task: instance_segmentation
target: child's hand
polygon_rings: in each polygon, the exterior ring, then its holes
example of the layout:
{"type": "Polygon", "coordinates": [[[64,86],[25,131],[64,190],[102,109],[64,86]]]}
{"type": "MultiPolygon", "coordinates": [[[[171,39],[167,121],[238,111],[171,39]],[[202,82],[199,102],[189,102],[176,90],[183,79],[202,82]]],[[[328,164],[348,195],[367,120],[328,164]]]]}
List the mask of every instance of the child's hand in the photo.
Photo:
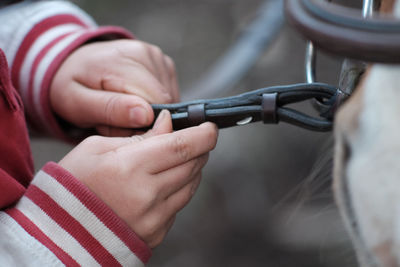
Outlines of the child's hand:
{"type": "Polygon", "coordinates": [[[52,82],[50,90],[50,99],[53,110],[62,118],[78,127],[84,128],[95,127],[100,134],[108,136],[129,136],[133,134],[131,128],[139,128],[150,125],[154,118],[151,106],[147,103],[170,103],[179,101],[179,94],[174,63],[168,56],[164,55],[158,47],[137,40],[115,40],[86,44],[75,51],[68,57],[57,72],[52,82]]]}
{"type": "Polygon", "coordinates": [[[208,158],[208,154],[216,145],[218,131],[214,124],[208,123],[178,131],[172,133],[171,119],[168,111],[163,111],[157,120],[153,129],[141,136],[125,137],[89,137],[68,154],[58,163],[83,182],[119,216],[152,248],[158,245],[163,239],[173,223],[176,213],[188,203],[196,190],[201,178],[201,170],[208,158]]]}

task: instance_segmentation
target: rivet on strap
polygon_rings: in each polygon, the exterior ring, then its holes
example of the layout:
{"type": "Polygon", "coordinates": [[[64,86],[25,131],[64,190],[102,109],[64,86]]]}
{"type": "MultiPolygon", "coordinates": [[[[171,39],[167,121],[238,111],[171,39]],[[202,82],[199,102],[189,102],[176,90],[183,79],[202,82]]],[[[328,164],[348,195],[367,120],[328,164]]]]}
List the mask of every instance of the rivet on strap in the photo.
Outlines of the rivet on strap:
{"type": "Polygon", "coordinates": [[[205,110],[205,105],[203,104],[196,104],[192,105],[189,105],[188,108],[188,119],[190,126],[196,126],[206,121],[205,110]]]}
{"type": "Polygon", "coordinates": [[[261,114],[263,122],[269,124],[274,123],[278,123],[278,120],[276,114],[277,93],[268,93],[262,95],[262,114],[261,114]]]}

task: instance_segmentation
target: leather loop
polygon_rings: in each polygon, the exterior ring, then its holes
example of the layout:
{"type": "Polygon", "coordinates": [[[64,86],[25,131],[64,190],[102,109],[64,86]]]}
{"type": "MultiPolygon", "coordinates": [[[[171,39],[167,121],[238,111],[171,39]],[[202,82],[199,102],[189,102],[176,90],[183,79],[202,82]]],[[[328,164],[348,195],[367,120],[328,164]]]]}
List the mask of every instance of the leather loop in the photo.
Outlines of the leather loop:
{"type": "Polygon", "coordinates": [[[205,105],[203,104],[195,104],[193,105],[189,105],[188,108],[188,117],[189,125],[192,126],[196,126],[206,121],[205,110],[205,105]]]}
{"type": "Polygon", "coordinates": [[[277,106],[276,108],[277,97],[278,93],[269,93],[267,94],[263,94],[262,97],[262,119],[265,124],[278,123],[276,112],[277,106]]]}

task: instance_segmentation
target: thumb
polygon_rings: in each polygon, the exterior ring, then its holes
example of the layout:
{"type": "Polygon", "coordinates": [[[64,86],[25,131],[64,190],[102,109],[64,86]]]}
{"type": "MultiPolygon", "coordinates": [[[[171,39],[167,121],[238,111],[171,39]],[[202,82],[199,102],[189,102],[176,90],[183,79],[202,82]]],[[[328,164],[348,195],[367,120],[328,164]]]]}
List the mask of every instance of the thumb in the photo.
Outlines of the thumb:
{"type": "Polygon", "coordinates": [[[74,108],[68,110],[73,110],[73,113],[69,120],[79,126],[88,127],[99,125],[104,125],[125,128],[139,128],[147,126],[153,121],[154,115],[150,104],[140,97],[133,95],[122,93],[90,89],[85,87],[80,84],[76,83],[71,91],[72,96],[70,101],[76,103],[70,103],[74,108]]]}
{"type": "Polygon", "coordinates": [[[83,143],[88,146],[87,150],[93,151],[95,153],[100,154],[108,152],[119,148],[128,145],[142,141],[153,136],[164,134],[172,132],[173,128],[170,113],[168,110],[162,110],[155,122],[153,128],[142,135],[135,135],[128,137],[113,137],[93,136],[86,139],[83,143]]]}
{"type": "Polygon", "coordinates": [[[167,110],[162,110],[158,116],[153,126],[153,128],[144,134],[144,137],[149,137],[163,134],[170,133],[173,131],[172,121],[170,112],[167,110]]]}

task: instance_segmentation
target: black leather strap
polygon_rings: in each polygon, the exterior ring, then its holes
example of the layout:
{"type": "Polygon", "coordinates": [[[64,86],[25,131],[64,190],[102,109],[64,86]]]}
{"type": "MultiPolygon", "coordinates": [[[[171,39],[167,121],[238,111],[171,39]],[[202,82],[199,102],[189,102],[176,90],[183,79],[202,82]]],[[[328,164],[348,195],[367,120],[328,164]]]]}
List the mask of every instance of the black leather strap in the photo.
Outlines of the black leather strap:
{"type": "Polygon", "coordinates": [[[337,101],[339,93],[338,89],[334,86],[321,83],[305,84],[298,84],[283,86],[268,87],[248,92],[235,96],[216,99],[200,100],[171,104],[153,104],[152,106],[156,116],[164,109],[169,110],[171,114],[173,123],[173,128],[176,130],[201,124],[202,122],[209,121],[214,123],[220,128],[224,128],[241,125],[246,121],[251,122],[277,123],[282,121],[296,125],[300,127],[316,131],[329,131],[332,127],[332,118],[325,117],[321,114],[315,117],[284,106],[291,104],[315,98],[324,99],[334,107],[338,105],[337,101]]]}
{"type": "Polygon", "coordinates": [[[302,34],[316,46],[334,54],[350,58],[366,61],[392,63],[400,63],[400,21],[388,16],[377,16],[367,19],[363,18],[360,10],[348,8],[323,0],[286,0],[285,5],[286,14],[288,19],[295,27],[302,34]]]}

